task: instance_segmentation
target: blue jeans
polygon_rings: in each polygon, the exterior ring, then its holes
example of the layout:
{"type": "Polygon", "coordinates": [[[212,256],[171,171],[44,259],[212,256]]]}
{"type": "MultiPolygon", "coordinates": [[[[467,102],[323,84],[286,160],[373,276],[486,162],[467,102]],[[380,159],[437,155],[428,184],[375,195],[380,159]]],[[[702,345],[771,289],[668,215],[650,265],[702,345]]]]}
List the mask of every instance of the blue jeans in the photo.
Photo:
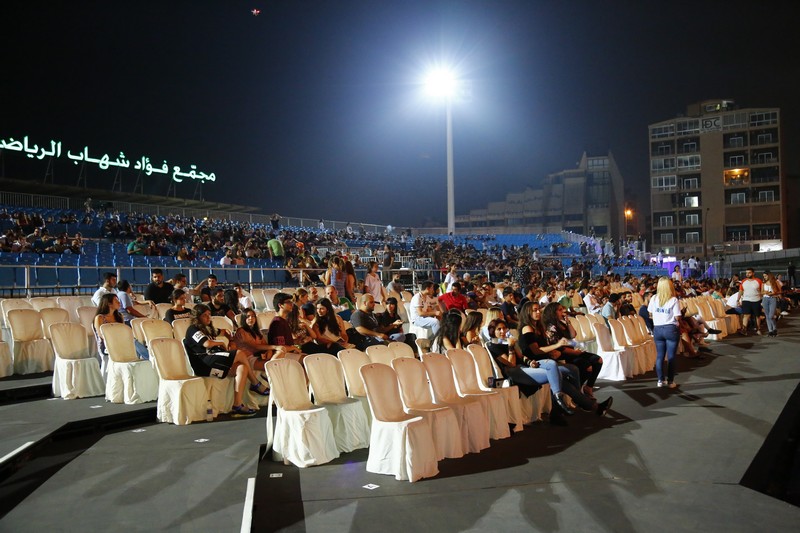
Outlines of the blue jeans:
{"type": "Polygon", "coordinates": [[[657,350],[657,355],[655,365],[656,372],[659,381],[664,381],[662,366],[665,354],[667,358],[667,381],[671,383],[674,379],[675,366],[674,361],[680,336],[680,333],[677,325],[663,325],[654,327],[654,340],[657,350]]]}
{"type": "Polygon", "coordinates": [[[522,370],[536,382],[541,385],[549,383],[553,393],[557,394],[561,392],[561,381],[557,363],[553,360],[538,360],[539,368],[532,368],[528,366],[522,368],[522,370]]]}
{"type": "Polygon", "coordinates": [[[775,314],[777,306],[777,298],[770,296],[764,296],[762,299],[762,306],[766,319],[767,325],[768,332],[777,331],[777,326],[775,318],[775,314]]]}

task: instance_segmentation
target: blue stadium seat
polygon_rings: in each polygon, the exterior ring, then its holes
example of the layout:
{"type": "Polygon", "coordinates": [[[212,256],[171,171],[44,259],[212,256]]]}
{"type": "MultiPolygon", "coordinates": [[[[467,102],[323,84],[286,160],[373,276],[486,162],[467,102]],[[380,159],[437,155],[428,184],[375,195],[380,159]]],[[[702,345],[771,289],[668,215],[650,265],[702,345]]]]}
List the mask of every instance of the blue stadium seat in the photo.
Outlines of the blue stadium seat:
{"type": "Polygon", "coordinates": [[[77,287],[79,284],[78,272],[78,268],[73,266],[60,266],[57,270],[59,285],[63,287],[77,287]]]}
{"type": "Polygon", "coordinates": [[[36,287],[54,287],[58,285],[58,280],[56,268],[35,267],[35,271],[36,287]]]}
{"type": "Polygon", "coordinates": [[[0,266],[0,287],[5,288],[9,288],[14,287],[16,281],[15,272],[16,268],[12,266],[0,266]]]}
{"type": "Polygon", "coordinates": [[[98,286],[102,284],[102,280],[100,278],[99,271],[96,266],[79,266],[78,269],[80,285],[83,286],[98,286]]]}

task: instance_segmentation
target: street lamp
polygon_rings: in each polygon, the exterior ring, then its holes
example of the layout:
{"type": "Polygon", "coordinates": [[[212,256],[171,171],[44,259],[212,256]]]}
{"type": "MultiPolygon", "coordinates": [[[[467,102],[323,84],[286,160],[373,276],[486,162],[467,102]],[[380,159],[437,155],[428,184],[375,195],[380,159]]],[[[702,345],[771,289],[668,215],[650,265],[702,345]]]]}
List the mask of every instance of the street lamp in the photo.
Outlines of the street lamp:
{"type": "Polygon", "coordinates": [[[633,216],[633,210],[629,208],[626,208],[624,212],[626,222],[625,223],[625,227],[626,239],[630,239],[630,230],[629,225],[632,220],[633,216]]]}
{"type": "Polygon", "coordinates": [[[453,235],[455,231],[454,183],[453,156],[452,123],[452,100],[457,88],[457,80],[451,71],[444,69],[438,69],[431,72],[427,77],[425,84],[429,93],[433,96],[440,98],[444,98],[446,102],[446,125],[447,147],[447,218],[448,234],[453,235]]]}

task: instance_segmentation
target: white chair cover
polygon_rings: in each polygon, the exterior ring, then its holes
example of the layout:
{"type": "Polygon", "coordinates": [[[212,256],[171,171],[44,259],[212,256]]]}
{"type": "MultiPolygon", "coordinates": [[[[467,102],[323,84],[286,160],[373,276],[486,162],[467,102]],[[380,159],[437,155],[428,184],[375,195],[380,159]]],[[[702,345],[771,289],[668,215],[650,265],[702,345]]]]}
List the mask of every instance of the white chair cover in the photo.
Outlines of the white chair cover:
{"type": "Polygon", "coordinates": [[[612,318],[607,320],[610,327],[614,350],[621,351],[624,353],[633,353],[635,359],[629,363],[623,359],[622,364],[626,377],[630,377],[636,374],[640,370],[646,371],[646,367],[648,359],[648,348],[641,344],[634,344],[629,340],[624,327],[620,321],[612,318]]]}
{"type": "Polygon", "coordinates": [[[272,288],[263,289],[263,293],[266,304],[266,311],[276,311],[273,306],[274,296],[280,292],[282,292],[278,289],[272,288]]]}
{"type": "Polygon", "coordinates": [[[148,361],[138,359],[135,350],[133,332],[131,328],[124,324],[118,323],[107,323],[100,326],[104,338],[109,357],[106,385],[106,400],[115,403],[135,404],[153,401],[157,399],[159,385],[156,371],[148,361]]]}
{"type": "Polygon", "coordinates": [[[78,307],[82,306],[82,298],[79,296],[63,296],[56,299],[58,306],[59,307],[68,311],[70,318],[69,322],[79,323],[81,322],[77,312],[78,307]]]}
{"type": "Polygon", "coordinates": [[[642,318],[637,315],[637,317],[625,317],[619,321],[622,324],[626,339],[628,344],[632,346],[639,346],[643,347],[645,355],[643,360],[637,358],[634,374],[637,375],[647,372],[651,364],[654,365],[656,354],[656,347],[653,338],[648,334],[643,334],[642,329],[639,324],[639,320],[644,323],[642,318]]]}
{"type": "Polygon", "coordinates": [[[430,352],[431,342],[429,339],[423,339],[417,338],[415,341],[418,351],[418,359],[422,360],[423,355],[430,352]]]}
{"type": "Polygon", "coordinates": [[[271,387],[267,421],[267,448],[271,447],[274,460],[301,467],[305,467],[327,463],[339,456],[330,419],[325,408],[314,406],[310,401],[304,372],[300,363],[291,359],[276,359],[266,363],[265,368],[271,387]],[[272,402],[277,406],[277,417],[273,431],[272,416],[272,402]]]}
{"type": "Polygon", "coordinates": [[[453,366],[457,389],[461,396],[474,396],[486,403],[489,415],[490,429],[490,438],[496,440],[510,437],[508,409],[504,397],[496,391],[483,391],[478,383],[475,362],[469,353],[461,349],[447,350],[447,356],[453,366]]]}
{"type": "Polygon", "coordinates": [[[362,367],[360,371],[364,382],[373,416],[373,424],[366,470],[373,473],[392,475],[398,480],[416,481],[422,478],[435,476],[439,473],[436,457],[436,449],[429,424],[420,416],[412,416],[404,412],[396,374],[391,367],[378,363],[372,363],[362,367]]]}
{"type": "Polygon", "coordinates": [[[266,301],[264,294],[263,289],[251,289],[252,300],[253,299],[254,310],[258,312],[265,310],[267,306],[266,301]]]}
{"type": "Polygon", "coordinates": [[[338,352],[338,358],[342,364],[349,397],[358,399],[366,413],[368,421],[371,427],[371,413],[366,395],[366,391],[359,371],[361,367],[371,362],[365,352],[355,349],[345,349],[338,352]]]}
{"type": "Polygon", "coordinates": [[[163,320],[153,319],[145,319],[140,325],[144,337],[145,343],[148,347],[152,341],[157,338],[173,338],[173,329],[170,323],[163,320]]]}
{"type": "Polygon", "coordinates": [[[595,322],[591,326],[595,332],[598,348],[597,354],[603,358],[603,364],[597,379],[616,381],[624,381],[626,378],[626,370],[630,367],[630,373],[635,365],[636,357],[632,349],[624,347],[620,348],[616,348],[613,343],[611,336],[605,324],[599,324],[595,322]]]}
{"type": "Polygon", "coordinates": [[[10,331],[10,327],[8,321],[8,311],[15,309],[34,309],[27,300],[20,298],[10,298],[8,299],[3,299],[0,303],[0,310],[2,310],[2,340],[9,343],[12,343],[12,339],[10,331]]]}
{"type": "Polygon", "coordinates": [[[70,322],[69,312],[67,310],[57,307],[52,308],[44,308],[38,312],[40,313],[43,334],[45,338],[50,339],[50,325],[57,323],[70,322]]]}
{"type": "Polygon", "coordinates": [[[157,313],[157,317],[153,317],[163,321],[166,311],[172,307],[172,304],[168,303],[159,303],[154,305],[157,313]]]}
{"type": "Polygon", "coordinates": [[[729,335],[738,331],[741,327],[741,320],[738,314],[727,314],[725,304],[722,299],[711,298],[710,303],[714,310],[714,315],[717,317],[725,317],[726,324],[728,329],[727,330],[729,335]]]}
{"type": "Polygon", "coordinates": [[[10,328],[13,343],[14,373],[19,374],[28,374],[48,371],[54,369],[54,354],[50,341],[43,336],[40,313],[34,309],[18,308],[9,310],[7,318],[10,328]]]}
{"type": "Polygon", "coordinates": [[[186,425],[196,421],[204,420],[206,415],[208,398],[205,385],[201,378],[189,376],[185,354],[181,341],[169,338],[155,338],[149,346],[150,353],[159,377],[158,401],[157,406],[157,417],[160,422],[173,423],[177,425],[186,425]]]}
{"type": "Polygon", "coordinates": [[[44,297],[36,297],[28,299],[30,304],[31,304],[32,308],[38,311],[48,308],[54,308],[58,307],[58,302],[57,304],[56,298],[44,297]]]}
{"type": "Polygon", "coordinates": [[[83,325],[89,340],[90,351],[92,355],[98,358],[98,361],[102,363],[102,357],[98,352],[98,348],[93,329],[93,322],[97,312],[97,308],[93,306],[85,306],[81,305],[76,310],[80,323],[83,325]]]}
{"type": "Polygon", "coordinates": [[[706,337],[707,339],[716,341],[721,340],[727,336],[727,324],[724,318],[718,318],[714,316],[714,313],[709,302],[701,298],[696,298],[696,306],[699,313],[709,328],[718,329],[722,333],[714,334],[709,333],[706,337]]]}
{"type": "Polygon", "coordinates": [[[477,453],[490,446],[489,417],[484,403],[475,398],[463,398],[458,395],[455,385],[452,366],[450,362],[444,355],[432,353],[423,355],[423,363],[429,378],[434,399],[436,404],[446,405],[452,408],[457,419],[462,433],[462,445],[465,453],[477,453]]]}
{"type": "Polygon", "coordinates": [[[235,329],[232,320],[225,316],[212,316],[212,324],[215,328],[228,330],[229,332],[233,333],[234,329],[235,329]]]}
{"type": "Polygon", "coordinates": [[[257,314],[257,322],[259,330],[268,330],[273,318],[278,314],[274,311],[263,311],[258,313],[257,314]]]}
{"type": "MultiPolygon", "coordinates": [[[[65,399],[71,399],[105,395],[105,385],[97,359],[90,353],[88,339],[81,324],[63,322],[51,324],[49,331],[56,358],[52,384],[53,395],[65,399]]],[[[64,314],[68,316],[67,310],[62,310],[64,314]]]]}
{"type": "Polygon", "coordinates": [[[583,338],[582,345],[584,350],[592,353],[596,353],[597,347],[597,343],[594,332],[592,328],[590,319],[585,315],[579,315],[575,317],[571,317],[570,323],[574,319],[578,326],[576,330],[579,328],[583,338]]]}
{"type": "Polygon", "coordinates": [[[142,328],[142,323],[147,320],[151,320],[151,318],[135,318],[130,321],[130,326],[133,332],[134,339],[140,343],[146,346],[146,340],[142,328]]]}
{"type": "Polygon", "coordinates": [[[338,358],[328,354],[313,354],[305,356],[303,363],[307,374],[315,405],[325,407],[331,420],[334,436],[338,451],[345,453],[369,446],[370,430],[370,422],[357,398],[347,398],[343,368],[338,358]]]}
{"type": "Polygon", "coordinates": [[[393,351],[386,345],[367,346],[366,353],[372,363],[380,363],[391,367],[391,362],[395,356],[393,351]]]}
{"type": "Polygon", "coordinates": [[[524,428],[523,424],[531,421],[529,417],[532,411],[528,397],[524,397],[528,406],[525,410],[522,405],[523,400],[518,386],[514,385],[503,388],[488,388],[488,377],[503,378],[502,374],[499,369],[495,370],[491,356],[485,348],[478,345],[474,344],[468,346],[468,352],[474,361],[477,374],[477,384],[482,391],[492,392],[494,391],[500,394],[505,398],[509,422],[514,425],[514,432],[522,431],[524,428]],[[526,411],[527,418],[523,416],[523,411],[526,411]]]}
{"type": "Polygon", "coordinates": [[[183,341],[186,336],[186,332],[191,324],[191,318],[184,318],[182,319],[177,319],[172,322],[173,332],[174,338],[183,341]]]}
{"type": "Polygon", "coordinates": [[[413,349],[407,344],[403,342],[390,342],[388,346],[393,354],[393,359],[402,357],[409,358],[415,358],[415,354],[413,349]]]}
{"type": "Polygon", "coordinates": [[[423,363],[415,358],[402,357],[392,361],[392,366],[396,373],[400,386],[401,396],[406,413],[415,416],[421,416],[429,423],[436,452],[436,459],[441,460],[447,458],[459,458],[464,455],[463,436],[454,412],[450,407],[434,404],[423,363]]]}
{"type": "Polygon", "coordinates": [[[14,374],[14,370],[13,360],[9,346],[6,342],[0,340],[0,378],[9,376],[14,374]]]}

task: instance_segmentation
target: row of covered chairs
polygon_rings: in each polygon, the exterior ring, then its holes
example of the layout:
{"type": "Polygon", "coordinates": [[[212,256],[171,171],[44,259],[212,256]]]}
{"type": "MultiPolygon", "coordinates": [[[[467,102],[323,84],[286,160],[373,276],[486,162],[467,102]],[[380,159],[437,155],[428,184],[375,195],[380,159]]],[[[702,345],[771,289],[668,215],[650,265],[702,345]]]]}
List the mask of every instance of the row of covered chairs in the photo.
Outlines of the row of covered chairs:
{"type": "MultiPolygon", "coordinates": [[[[363,443],[363,435],[353,432],[343,435],[342,410],[348,410],[351,427],[362,427],[352,420],[364,418],[370,422],[368,471],[393,475],[398,479],[415,480],[438,473],[437,461],[479,452],[489,446],[489,440],[508,438],[513,417],[522,420],[523,402],[516,387],[494,389],[487,387],[484,373],[495,375],[490,354],[481,346],[471,346],[470,351],[450,349],[446,355],[427,353],[419,360],[414,357],[413,351],[402,343],[394,343],[398,352],[387,346],[369,347],[366,353],[355,349],[342,350],[337,358],[326,354],[309,355],[304,359],[305,373],[297,361],[286,359],[269,361],[265,367],[271,386],[270,402],[276,402],[278,413],[274,431],[270,419],[267,423],[268,440],[274,459],[302,467],[325,463],[363,443]],[[306,374],[310,390],[306,386],[306,374]]],[[[545,386],[535,395],[539,405],[535,416],[528,410],[528,421],[538,418],[542,410],[549,410],[549,387],[545,386]]]]}

